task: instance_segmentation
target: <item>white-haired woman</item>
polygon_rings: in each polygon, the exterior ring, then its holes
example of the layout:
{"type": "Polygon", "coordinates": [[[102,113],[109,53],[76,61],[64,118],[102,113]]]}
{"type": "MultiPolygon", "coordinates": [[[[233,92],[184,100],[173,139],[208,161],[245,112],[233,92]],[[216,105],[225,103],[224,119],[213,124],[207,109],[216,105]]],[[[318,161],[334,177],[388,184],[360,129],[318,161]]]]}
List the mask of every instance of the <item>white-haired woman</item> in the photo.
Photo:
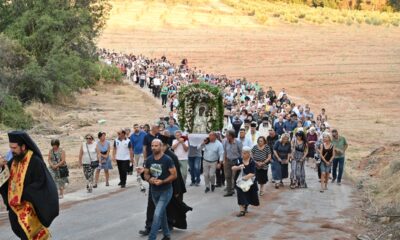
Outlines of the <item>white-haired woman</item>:
{"type": "Polygon", "coordinates": [[[272,163],[274,167],[273,170],[273,178],[274,178],[276,182],[275,184],[275,188],[279,189],[279,186],[284,186],[282,180],[288,178],[288,165],[291,155],[291,150],[290,135],[287,133],[285,133],[281,135],[280,140],[275,143],[273,149],[273,163],[272,163]]]}
{"type": "Polygon", "coordinates": [[[332,143],[331,135],[329,133],[325,132],[324,132],[322,136],[323,143],[321,144],[319,149],[321,160],[320,166],[321,172],[321,188],[320,192],[323,193],[325,189],[326,191],[327,189],[327,185],[332,164],[333,160],[335,156],[335,148],[333,144],[332,143]]]}
{"type": "MultiPolygon", "coordinates": [[[[258,189],[257,183],[254,180],[253,183],[250,187],[248,191],[244,191],[238,186],[236,186],[238,203],[240,207],[240,211],[237,217],[241,217],[245,215],[248,211],[248,206],[251,205],[255,206],[259,206],[258,189]]],[[[236,166],[232,166],[232,171],[236,172],[239,171],[243,171],[242,176],[242,180],[247,181],[254,179],[256,172],[256,166],[255,161],[251,157],[251,148],[247,146],[242,148],[242,161],[236,166]]]]}
{"type": "MultiPolygon", "coordinates": [[[[310,159],[314,159],[315,151],[315,145],[318,140],[318,135],[317,135],[315,127],[310,127],[309,131],[308,131],[306,136],[307,140],[308,148],[307,161],[310,159]]],[[[315,166],[315,162],[314,164],[313,162],[311,166],[315,166]]]]}

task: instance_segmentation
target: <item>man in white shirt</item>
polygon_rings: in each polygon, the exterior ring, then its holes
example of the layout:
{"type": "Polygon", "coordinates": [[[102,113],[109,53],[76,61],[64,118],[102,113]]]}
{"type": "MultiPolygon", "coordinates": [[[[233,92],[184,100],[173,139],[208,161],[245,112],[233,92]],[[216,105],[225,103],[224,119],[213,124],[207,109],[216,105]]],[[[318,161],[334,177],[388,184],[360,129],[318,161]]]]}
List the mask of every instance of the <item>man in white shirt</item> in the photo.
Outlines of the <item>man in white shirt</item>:
{"type": "Polygon", "coordinates": [[[203,164],[203,171],[206,189],[205,188],[205,193],[208,193],[210,190],[214,192],[216,185],[215,186],[217,164],[224,160],[224,149],[222,143],[218,140],[215,132],[210,132],[209,137],[205,139],[203,143],[197,149],[204,149],[203,164]]]}
{"type": "Polygon", "coordinates": [[[156,76],[153,80],[153,85],[154,89],[153,90],[154,96],[158,98],[160,97],[161,81],[160,77],[158,76],[156,76]]]}
{"type": "Polygon", "coordinates": [[[130,139],[126,137],[126,130],[122,129],[118,131],[118,138],[114,140],[113,155],[113,161],[118,163],[117,164],[119,173],[120,181],[119,186],[120,184],[121,188],[125,188],[126,184],[127,174],[129,167],[130,161],[134,167],[134,163],[133,152],[131,144],[130,139]]]}
{"type": "Polygon", "coordinates": [[[246,137],[250,139],[251,143],[251,148],[255,145],[257,145],[257,142],[258,138],[260,135],[256,128],[257,128],[257,124],[256,122],[252,122],[250,125],[250,132],[249,130],[246,137]]]}
{"type": "Polygon", "coordinates": [[[241,129],[240,127],[239,135],[237,139],[238,141],[242,143],[243,147],[244,146],[252,147],[252,143],[249,137],[247,136],[246,135],[246,130],[243,126],[241,129]]]}
{"type": "Polygon", "coordinates": [[[178,131],[175,131],[175,138],[173,141],[172,145],[172,149],[173,149],[175,154],[178,158],[180,165],[181,174],[185,184],[186,184],[186,182],[188,171],[188,162],[189,146],[188,141],[186,138],[182,137],[182,133],[180,130],[176,130],[178,131]]]}

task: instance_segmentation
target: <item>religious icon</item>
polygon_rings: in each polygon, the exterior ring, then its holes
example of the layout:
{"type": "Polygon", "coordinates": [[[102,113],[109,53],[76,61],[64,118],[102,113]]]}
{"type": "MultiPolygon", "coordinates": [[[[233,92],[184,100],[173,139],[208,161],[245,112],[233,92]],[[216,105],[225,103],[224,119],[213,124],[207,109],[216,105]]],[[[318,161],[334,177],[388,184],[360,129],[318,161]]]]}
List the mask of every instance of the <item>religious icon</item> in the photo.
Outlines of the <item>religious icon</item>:
{"type": "Polygon", "coordinates": [[[194,119],[193,132],[194,133],[207,133],[207,123],[208,121],[206,111],[207,113],[207,106],[202,104],[196,106],[195,113],[196,114],[194,119]]]}

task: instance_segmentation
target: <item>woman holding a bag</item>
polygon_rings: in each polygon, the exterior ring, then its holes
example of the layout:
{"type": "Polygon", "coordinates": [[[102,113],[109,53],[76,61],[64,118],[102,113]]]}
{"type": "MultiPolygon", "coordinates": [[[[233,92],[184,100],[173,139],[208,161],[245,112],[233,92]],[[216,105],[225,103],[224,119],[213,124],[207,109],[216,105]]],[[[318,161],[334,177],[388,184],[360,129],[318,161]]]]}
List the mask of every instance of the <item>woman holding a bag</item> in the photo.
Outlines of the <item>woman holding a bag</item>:
{"type": "Polygon", "coordinates": [[[259,206],[258,187],[254,179],[256,172],[256,166],[255,162],[251,157],[251,148],[246,146],[242,150],[242,161],[239,165],[231,167],[233,172],[241,171],[237,180],[237,187],[236,185],[238,203],[240,207],[240,213],[236,216],[238,217],[246,216],[245,215],[248,211],[248,206],[251,205],[255,206],[259,206]]]}
{"type": "Polygon", "coordinates": [[[84,168],[83,169],[84,175],[87,181],[87,190],[90,194],[91,193],[93,188],[93,177],[94,169],[98,167],[99,166],[99,162],[97,158],[97,152],[96,150],[97,144],[94,140],[94,138],[92,134],[87,134],[85,137],[86,142],[82,143],[79,154],[79,166],[84,168]]]}
{"type": "Polygon", "coordinates": [[[66,155],[64,150],[60,148],[60,142],[58,139],[55,139],[51,140],[51,145],[52,149],[49,151],[48,160],[49,167],[49,171],[53,178],[59,190],[59,198],[62,199],[64,194],[64,189],[66,184],[69,183],[68,178],[69,174],[68,173],[68,169],[66,163],[66,155]]]}

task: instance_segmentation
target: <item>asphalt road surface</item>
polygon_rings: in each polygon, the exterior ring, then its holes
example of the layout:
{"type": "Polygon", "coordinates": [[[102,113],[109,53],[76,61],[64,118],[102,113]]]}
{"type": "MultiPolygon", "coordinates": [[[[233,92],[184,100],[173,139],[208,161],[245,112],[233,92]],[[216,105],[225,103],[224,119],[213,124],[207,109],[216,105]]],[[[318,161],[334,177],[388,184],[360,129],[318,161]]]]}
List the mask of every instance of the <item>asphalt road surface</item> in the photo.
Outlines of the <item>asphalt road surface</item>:
{"type": "MultiPolygon", "coordinates": [[[[184,195],[185,202],[195,209],[187,214],[188,230],[173,230],[172,239],[285,239],[314,239],[318,240],[331,239],[354,239],[355,230],[354,219],[352,215],[353,206],[352,199],[352,186],[344,184],[340,186],[333,184],[328,185],[329,190],[323,193],[319,193],[319,184],[316,174],[313,169],[307,168],[307,177],[308,189],[289,190],[287,182],[283,189],[275,190],[272,184],[268,184],[266,194],[260,198],[261,203],[260,207],[249,207],[249,214],[241,218],[236,217],[238,210],[236,196],[230,197],[223,197],[223,188],[217,188],[215,192],[204,194],[204,186],[196,187],[187,187],[189,192],[184,195]]],[[[147,196],[139,191],[134,176],[129,176],[128,187],[122,190],[117,187],[117,180],[112,181],[110,187],[100,186],[90,195],[84,190],[69,194],[61,201],[62,210],[50,228],[54,240],[103,240],[148,239],[139,235],[138,231],[144,227],[147,196]]],[[[17,239],[12,232],[5,214],[2,212],[0,223],[0,240],[6,240],[17,239]]],[[[161,232],[158,238],[162,238],[161,232]]]]}

